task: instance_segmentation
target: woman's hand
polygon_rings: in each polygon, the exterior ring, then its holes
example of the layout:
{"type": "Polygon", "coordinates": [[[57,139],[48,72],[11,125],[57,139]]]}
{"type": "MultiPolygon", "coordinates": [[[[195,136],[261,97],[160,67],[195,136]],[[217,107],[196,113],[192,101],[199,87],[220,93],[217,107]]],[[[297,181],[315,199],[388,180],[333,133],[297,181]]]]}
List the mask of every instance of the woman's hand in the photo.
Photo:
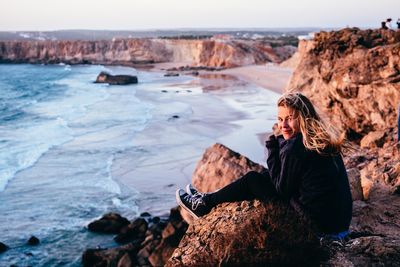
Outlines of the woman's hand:
{"type": "Polygon", "coordinates": [[[279,143],[277,137],[276,138],[275,134],[271,134],[268,138],[265,144],[267,148],[277,148],[279,147],[279,143]]]}

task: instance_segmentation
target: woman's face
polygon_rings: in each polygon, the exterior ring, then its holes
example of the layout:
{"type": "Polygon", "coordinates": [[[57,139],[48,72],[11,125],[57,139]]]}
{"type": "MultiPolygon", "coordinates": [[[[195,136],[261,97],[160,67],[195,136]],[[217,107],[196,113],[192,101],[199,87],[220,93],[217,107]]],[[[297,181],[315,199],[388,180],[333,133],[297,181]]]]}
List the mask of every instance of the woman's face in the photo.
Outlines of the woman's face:
{"type": "Polygon", "coordinates": [[[278,109],[278,126],[285,140],[289,139],[295,135],[296,134],[300,132],[300,130],[298,120],[295,116],[295,113],[293,109],[283,106],[279,106],[278,109]]]}

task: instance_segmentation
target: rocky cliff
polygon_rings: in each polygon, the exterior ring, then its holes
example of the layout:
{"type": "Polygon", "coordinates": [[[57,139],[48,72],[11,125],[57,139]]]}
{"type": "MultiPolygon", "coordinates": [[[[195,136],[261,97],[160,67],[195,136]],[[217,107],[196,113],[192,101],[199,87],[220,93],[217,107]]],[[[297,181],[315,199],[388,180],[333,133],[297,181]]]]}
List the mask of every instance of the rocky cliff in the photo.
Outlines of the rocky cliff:
{"type": "Polygon", "coordinates": [[[171,62],[177,62],[195,66],[222,67],[231,67],[269,62],[279,62],[287,58],[294,52],[292,47],[279,47],[273,48],[267,43],[261,41],[239,40],[215,40],[211,39],[195,40],[173,39],[157,39],[144,38],[140,39],[124,39],[97,41],[6,41],[0,42],[0,62],[7,63],[41,63],[50,64],[62,62],[68,64],[107,64],[130,65],[148,63],[171,62]]]}
{"type": "Polygon", "coordinates": [[[393,129],[396,125],[396,112],[400,97],[400,31],[380,30],[361,30],[355,28],[332,32],[321,32],[315,35],[314,39],[310,41],[302,41],[299,46],[299,62],[288,87],[289,91],[301,91],[312,99],[315,103],[319,103],[319,107],[332,118],[334,124],[339,125],[348,132],[353,139],[362,137],[372,131],[377,131],[393,129]]]}

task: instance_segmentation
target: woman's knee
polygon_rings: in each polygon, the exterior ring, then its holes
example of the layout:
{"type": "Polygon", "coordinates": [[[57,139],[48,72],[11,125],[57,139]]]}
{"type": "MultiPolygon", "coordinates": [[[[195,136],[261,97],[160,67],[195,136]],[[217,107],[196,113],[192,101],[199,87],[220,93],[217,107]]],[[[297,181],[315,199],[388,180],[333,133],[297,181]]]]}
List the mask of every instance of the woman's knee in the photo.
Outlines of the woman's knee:
{"type": "Polygon", "coordinates": [[[245,178],[248,182],[250,184],[257,184],[264,179],[263,175],[260,173],[255,171],[251,171],[247,173],[246,174],[243,178],[245,178]]]}

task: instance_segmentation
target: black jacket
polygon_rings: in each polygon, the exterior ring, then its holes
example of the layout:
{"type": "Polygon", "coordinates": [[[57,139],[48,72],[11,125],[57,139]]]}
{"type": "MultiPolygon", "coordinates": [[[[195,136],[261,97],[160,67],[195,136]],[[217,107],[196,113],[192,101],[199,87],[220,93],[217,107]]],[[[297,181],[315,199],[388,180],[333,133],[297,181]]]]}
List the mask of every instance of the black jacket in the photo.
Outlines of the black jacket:
{"type": "Polygon", "coordinates": [[[302,135],[298,134],[288,140],[284,140],[282,136],[272,137],[265,143],[268,150],[268,156],[267,161],[269,173],[279,195],[283,198],[289,200],[299,206],[310,218],[316,222],[322,232],[330,234],[337,233],[348,230],[350,224],[352,213],[352,199],[346,170],[341,155],[321,155],[316,152],[305,149],[302,140],[302,135]]]}

